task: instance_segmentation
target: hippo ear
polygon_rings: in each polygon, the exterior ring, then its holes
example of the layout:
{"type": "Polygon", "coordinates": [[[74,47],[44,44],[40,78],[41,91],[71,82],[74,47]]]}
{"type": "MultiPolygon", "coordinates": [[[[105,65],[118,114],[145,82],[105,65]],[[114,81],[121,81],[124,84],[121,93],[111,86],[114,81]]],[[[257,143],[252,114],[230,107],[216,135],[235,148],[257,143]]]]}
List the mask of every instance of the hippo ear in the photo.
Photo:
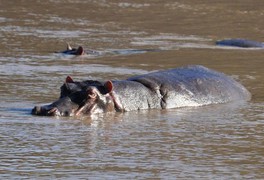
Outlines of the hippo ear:
{"type": "Polygon", "coordinates": [[[79,46],[76,52],[76,55],[84,55],[84,50],[82,46],[79,46]]]}
{"type": "Polygon", "coordinates": [[[113,88],[113,83],[111,81],[107,81],[104,85],[104,86],[106,89],[107,93],[113,92],[112,91],[114,87],[113,88]]]}
{"type": "Polygon", "coordinates": [[[72,50],[72,48],[68,42],[67,45],[67,50],[72,50]]]}
{"type": "Polygon", "coordinates": [[[67,76],[65,82],[68,83],[73,83],[74,82],[72,78],[69,76],[67,76]]]}

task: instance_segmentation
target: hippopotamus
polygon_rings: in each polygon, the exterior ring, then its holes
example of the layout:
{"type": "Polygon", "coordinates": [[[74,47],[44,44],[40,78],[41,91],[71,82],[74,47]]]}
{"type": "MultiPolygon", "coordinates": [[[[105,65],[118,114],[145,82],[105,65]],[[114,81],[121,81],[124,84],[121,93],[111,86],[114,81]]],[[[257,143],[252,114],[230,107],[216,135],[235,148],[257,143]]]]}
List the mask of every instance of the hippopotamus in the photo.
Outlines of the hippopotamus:
{"type": "Polygon", "coordinates": [[[231,46],[245,48],[264,48],[264,43],[250,40],[242,39],[224,39],[226,40],[221,40],[216,42],[216,45],[225,46],[231,46]]]}
{"type": "Polygon", "coordinates": [[[105,81],[90,80],[80,81],[75,81],[69,75],[66,79],[65,82],[61,87],[60,97],[53,103],[41,106],[37,106],[32,109],[32,115],[55,116],[72,116],[91,115],[99,113],[118,112],[152,109],[166,109],[193,106],[199,106],[237,101],[246,101],[250,99],[250,94],[246,88],[230,77],[224,74],[199,65],[188,66],[154,72],[147,74],[134,76],[125,80],[105,81]]]}
{"type": "Polygon", "coordinates": [[[97,54],[97,52],[92,50],[83,50],[85,49],[81,46],[80,46],[77,48],[72,48],[69,43],[67,43],[67,47],[66,50],[61,51],[57,51],[54,53],[59,53],[69,55],[75,55],[79,56],[77,55],[93,54],[97,54]]]}
{"type": "Polygon", "coordinates": [[[161,50],[159,49],[124,49],[110,50],[102,52],[94,50],[89,49],[85,49],[81,46],[80,46],[77,48],[72,48],[68,42],[66,50],[60,51],[55,51],[55,53],[59,53],[67,55],[74,55],[78,56],[83,55],[96,55],[96,56],[105,54],[124,55],[137,54],[149,52],[157,52],[161,50]]]}

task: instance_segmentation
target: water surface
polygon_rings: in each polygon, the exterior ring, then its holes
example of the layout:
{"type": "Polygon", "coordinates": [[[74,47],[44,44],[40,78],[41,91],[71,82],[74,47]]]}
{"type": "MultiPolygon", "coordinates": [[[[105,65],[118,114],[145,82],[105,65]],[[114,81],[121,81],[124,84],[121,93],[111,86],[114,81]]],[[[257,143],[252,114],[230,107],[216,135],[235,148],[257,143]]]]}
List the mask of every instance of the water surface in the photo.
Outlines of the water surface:
{"type": "Polygon", "coordinates": [[[66,1],[56,0],[33,2],[24,1],[16,2],[3,0],[0,9],[0,35],[1,39],[0,54],[0,89],[1,93],[0,110],[0,179],[74,179],[126,179],[177,179],[262,179],[264,175],[263,164],[264,160],[263,137],[264,118],[263,49],[247,49],[214,46],[216,40],[228,38],[242,38],[263,41],[263,2],[258,0],[248,1],[231,1],[224,0],[220,2],[204,1],[138,1],[128,2],[112,0],[66,1]],[[97,79],[101,80],[121,79],[161,69],[166,69],[190,64],[199,64],[226,73],[241,82],[252,93],[252,101],[242,104],[225,104],[201,107],[146,111],[110,114],[80,118],[37,117],[30,115],[31,109],[36,105],[48,103],[58,98],[60,87],[69,74],[76,80],[97,79]],[[78,57],[58,55],[52,52],[65,49],[67,41],[73,46],[81,46],[100,52],[99,54],[78,57]],[[134,51],[143,49],[153,49],[157,51],[134,51]]]}

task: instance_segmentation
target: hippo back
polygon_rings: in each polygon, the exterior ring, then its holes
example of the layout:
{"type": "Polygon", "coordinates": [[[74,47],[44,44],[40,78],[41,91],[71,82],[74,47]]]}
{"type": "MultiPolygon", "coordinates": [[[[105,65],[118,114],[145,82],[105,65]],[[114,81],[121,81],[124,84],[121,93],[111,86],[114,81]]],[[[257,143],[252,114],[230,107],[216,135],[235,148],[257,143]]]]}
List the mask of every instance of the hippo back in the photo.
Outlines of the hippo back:
{"type": "Polygon", "coordinates": [[[134,81],[138,82],[142,84],[157,95],[156,97],[154,96],[148,100],[149,102],[153,101],[157,101],[157,96],[160,100],[161,108],[171,108],[189,106],[199,106],[203,105],[229,102],[233,101],[248,100],[250,99],[250,93],[240,84],[231,78],[222,73],[220,73],[198,65],[193,65],[164,71],[154,72],[149,74],[137,76],[127,79],[130,81],[134,81]]]}
{"type": "Polygon", "coordinates": [[[232,46],[246,48],[264,48],[264,43],[250,40],[242,39],[224,39],[226,40],[221,40],[216,42],[216,45],[225,46],[232,46]]]}

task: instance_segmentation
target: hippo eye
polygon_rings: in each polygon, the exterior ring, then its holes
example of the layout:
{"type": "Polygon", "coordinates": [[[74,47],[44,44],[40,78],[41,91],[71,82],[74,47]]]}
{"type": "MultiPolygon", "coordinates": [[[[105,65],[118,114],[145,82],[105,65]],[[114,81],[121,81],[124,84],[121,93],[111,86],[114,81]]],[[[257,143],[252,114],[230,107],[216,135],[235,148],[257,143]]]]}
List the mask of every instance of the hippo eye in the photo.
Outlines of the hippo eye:
{"type": "Polygon", "coordinates": [[[95,89],[94,88],[90,88],[87,90],[87,94],[88,98],[95,99],[97,97],[97,93],[95,89]]]}

